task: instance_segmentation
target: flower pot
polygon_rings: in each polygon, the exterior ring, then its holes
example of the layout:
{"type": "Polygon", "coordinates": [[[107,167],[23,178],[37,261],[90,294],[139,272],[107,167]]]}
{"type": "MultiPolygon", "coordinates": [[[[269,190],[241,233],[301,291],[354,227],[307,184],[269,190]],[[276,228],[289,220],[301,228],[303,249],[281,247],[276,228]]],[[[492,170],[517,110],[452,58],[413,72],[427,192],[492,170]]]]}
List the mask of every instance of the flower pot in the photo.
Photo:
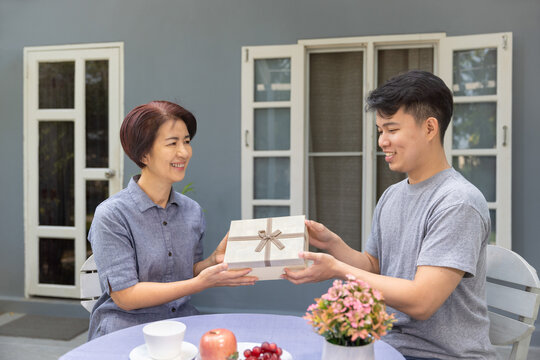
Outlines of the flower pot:
{"type": "Polygon", "coordinates": [[[360,346],[348,346],[336,345],[325,341],[323,346],[323,350],[321,360],[375,360],[374,351],[374,341],[366,345],[360,346]]]}

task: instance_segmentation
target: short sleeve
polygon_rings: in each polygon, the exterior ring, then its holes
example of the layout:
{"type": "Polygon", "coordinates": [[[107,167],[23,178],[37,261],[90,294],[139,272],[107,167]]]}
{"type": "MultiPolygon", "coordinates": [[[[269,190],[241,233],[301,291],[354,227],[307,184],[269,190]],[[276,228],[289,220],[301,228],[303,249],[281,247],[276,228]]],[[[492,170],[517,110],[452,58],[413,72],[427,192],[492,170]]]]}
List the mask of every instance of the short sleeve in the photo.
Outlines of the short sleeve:
{"type": "Polygon", "coordinates": [[[203,240],[205,233],[206,223],[203,210],[199,206],[200,216],[200,222],[199,233],[200,235],[197,243],[195,247],[194,259],[194,263],[196,263],[203,260],[203,240]]]}
{"type": "Polygon", "coordinates": [[[122,219],[120,214],[112,208],[102,204],[96,210],[95,215],[89,233],[89,237],[97,267],[102,289],[109,293],[109,285],[113,291],[118,291],[135,285],[138,281],[138,275],[135,249],[130,234],[128,225],[122,219]]]}
{"type": "Polygon", "coordinates": [[[487,238],[489,231],[489,222],[486,222],[478,211],[471,206],[466,204],[459,204],[450,206],[433,214],[428,220],[426,232],[421,248],[420,254],[417,262],[417,266],[427,265],[453,268],[464,271],[466,277],[470,277],[475,276],[477,264],[482,244],[487,238]]]}
{"type": "Polygon", "coordinates": [[[367,242],[366,247],[366,252],[372,256],[378,259],[380,258],[379,253],[380,229],[380,222],[379,222],[381,201],[376,206],[373,217],[370,235],[367,242]]]}

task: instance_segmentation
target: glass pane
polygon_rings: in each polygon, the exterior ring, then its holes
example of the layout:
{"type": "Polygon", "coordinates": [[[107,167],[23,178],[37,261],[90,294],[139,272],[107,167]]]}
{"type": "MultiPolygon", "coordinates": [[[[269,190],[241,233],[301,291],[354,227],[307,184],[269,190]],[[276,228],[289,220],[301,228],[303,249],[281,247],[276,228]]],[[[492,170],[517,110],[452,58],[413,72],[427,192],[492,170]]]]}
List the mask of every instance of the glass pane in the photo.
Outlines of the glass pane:
{"type": "Polygon", "coordinates": [[[401,73],[411,70],[421,70],[433,72],[434,54],[433,48],[412,48],[408,49],[400,49],[378,50],[377,57],[377,83],[379,87],[391,78],[401,73]]]}
{"type": "Polygon", "coordinates": [[[275,217],[288,216],[290,215],[290,211],[289,206],[254,206],[253,208],[254,218],[262,218],[275,217]]]}
{"type": "MultiPolygon", "coordinates": [[[[103,181],[97,180],[95,181],[86,181],[86,233],[87,237],[94,215],[96,207],[103,201],[107,199],[109,195],[109,181],[103,181]]],[[[90,243],[87,240],[87,244],[86,248],[87,252],[87,257],[92,254],[91,247],[90,243]]]]}
{"type": "Polygon", "coordinates": [[[39,109],[61,109],[65,108],[74,109],[74,86],[75,62],[43,62],[39,63],[39,109]]]}
{"type": "Polygon", "coordinates": [[[98,61],[86,61],[86,77],[85,75],[86,97],[86,167],[108,167],[108,88],[108,60],[100,60],[98,61]]]}
{"type": "Polygon", "coordinates": [[[497,86],[497,48],[482,48],[472,50],[454,51],[453,58],[453,90],[455,96],[466,96],[489,95],[496,94],[497,86]]]}
{"type": "Polygon", "coordinates": [[[255,131],[255,142],[254,146],[255,150],[290,150],[290,108],[276,108],[274,109],[255,109],[254,117],[255,121],[254,125],[255,131]]]}
{"type": "Polygon", "coordinates": [[[453,149],[496,148],[496,103],[486,103],[456,104],[454,109],[453,124],[453,149]]]}
{"type": "MultiPolygon", "coordinates": [[[[434,56],[434,52],[433,48],[410,48],[408,49],[398,49],[378,50],[377,55],[377,85],[380,86],[393,77],[410,70],[421,70],[433,72],[434,56]]],[[[378,198],[387,187],[394,183],[392,179],[386,180],[382,179],[376,193],[378,198]]],[[[394,177],[386,164],[384,168],[378,167],[381,171],[386,172],[389,177],[394,177]]],[[[405,177],[395,174],[396,182],[405,177]]],[[[377,143],[377,151],[382,151],[377,143]]]]}
{"type": "Polygon", "coordinates": [[[488,202],[496,202],[496,156],[453,156],[453,167],[457,170],[468,180],[473,184],[481,191],[488,202]]]}
{"type": "Polygon", "coordinates": [[[75,285],[75,268],[74,245],[74,239],[43,238],[39,238],[39,283],[50,284],[75,285]]]}
{"type": "Polygon", "coordinates": [[[74,122],[39,122],[39,221],[40,225],[49,225],[74,226],[74,122]]]}
{"type": "Polygon", "coordinates": [[[362,203],[362,158],[358,156],[350,157],[310,157],[309,162],[309,218],[324,224],[330,229],[342,237],[344,241],[356,250],[361,250],[361,225],[362,203]]]}
{"type": "Polygon", "coordinates": [[[260,158],[254,158],[254,199],[290,199],[290,158],[286,157],[262,157],[260,158]]]}
{"type": "Polygon", "coordinates": [[[398,182],[406,178],[408,174],[394,171],[391,170],[385,160],[385,155],[378,155],[377,158],[376,198],[377,202],[383,193],[389,186],[398,182]]]}
{"type": "Polygon", "coordinates": [[[255,60],[255,87],[254,91],[255,97],[255,101],[286,101],[290,100],[291,81],[290,70],[290,58],[281,58],[277,59],[269,59],[255,60]]]}
{"type": "Polygon", "coordinates": [[[496,244],[496,210],[494,210],[490,209],[489,211],[491,222],[491,232],[489,240],[490,245],[491,244],[496,244]]]}
{"type": "Polygon", "coordinates": [[[316,53],[310,55],[309,104],[309,146],[310,152],[362,151],[363,96],[363,52],[356,52],[316,53]]]}

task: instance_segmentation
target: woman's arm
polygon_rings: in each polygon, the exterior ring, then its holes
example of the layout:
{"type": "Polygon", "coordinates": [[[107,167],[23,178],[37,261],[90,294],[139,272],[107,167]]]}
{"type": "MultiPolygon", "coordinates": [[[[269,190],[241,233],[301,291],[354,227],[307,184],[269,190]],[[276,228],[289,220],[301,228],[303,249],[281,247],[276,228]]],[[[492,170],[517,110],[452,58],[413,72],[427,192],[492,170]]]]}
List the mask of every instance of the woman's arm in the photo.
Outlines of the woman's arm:
{"type": "Polygon", "coordinates": [[[118,291],[110,291],[111,297],[117,306],[125,310],[130,310],[160,305],[188,295],[194,294],[211,287],[253,285],[258,279],[253,276],[246,276],[252,269],[247,269],[228,271],[228,266],[223,261],[228,237],[228,233],[222,240],[214,252],[207,258],[195,264],[193,267],[194,278],[186,280],[166,283],[150,282],[140,282],[128,288],[118,291]]]}
{"type": "Polygon", "coordinates": [[[192,295],[208,288],[222,286],[230,286],[253,285],[257,279],[256,277],[246,276],[252,269],[247,269],[235,271],[227,271],[227,264],[218,264],[206,268],[199,273],[196,277],[186,280],[166,283],[150,282],[140,282],[128,288],[117,291],[112,291],[109,286],[111,297],[116,305],[126,311],[160,305],[188,295],[192,295]]]}

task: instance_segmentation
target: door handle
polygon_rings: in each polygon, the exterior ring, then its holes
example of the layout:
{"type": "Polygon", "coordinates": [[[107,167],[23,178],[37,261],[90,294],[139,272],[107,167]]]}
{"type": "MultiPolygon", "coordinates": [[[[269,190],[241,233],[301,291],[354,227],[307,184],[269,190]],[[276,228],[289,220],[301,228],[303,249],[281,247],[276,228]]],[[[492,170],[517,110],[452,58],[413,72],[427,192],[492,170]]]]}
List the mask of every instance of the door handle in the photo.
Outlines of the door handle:
{"type": "Polygon", "coordinates": [[[107,169],[104,174],[107,179],[110,179],[114,177],[115,175],[115,170],[111,169],[107,169]]]}

